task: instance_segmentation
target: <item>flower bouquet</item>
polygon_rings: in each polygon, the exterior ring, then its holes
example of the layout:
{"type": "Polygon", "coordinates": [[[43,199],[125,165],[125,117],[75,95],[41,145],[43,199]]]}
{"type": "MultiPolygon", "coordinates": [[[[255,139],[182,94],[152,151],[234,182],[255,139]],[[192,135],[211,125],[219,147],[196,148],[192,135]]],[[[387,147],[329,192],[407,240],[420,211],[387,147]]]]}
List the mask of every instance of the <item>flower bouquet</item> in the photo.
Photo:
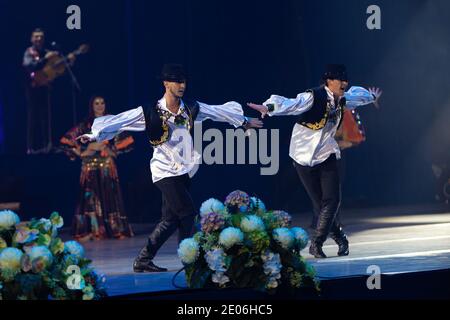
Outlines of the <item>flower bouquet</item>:
{"type": "Polygon", "coordinates": [[[20,223],[19,217],[11,210],[0,211],[0,299],[7,299],[32,300],[37,299],[86,300],[99,299],[107,295],[104,286],[105,278],[100,276],[89,266],[91,261],[85,258],[84,249],[78,242],[74,241],[63,242],[58,236],[58,229],[63,226],[63,220],[57,212],[52,213],[49,219],[33,219],[28,222],[20,223]]]}
{"type": "Polygon", "coordinates": [[[291,218],[288,213],[278,210],[267,210],[263,202],[259,198],[251,197],[246,193],[238,190],[229,194],[224,203],[216,199],[209,199],[202,204],[200,211],[199,231],[191,238],[185,239],[179,245],[178,254],[185,268],[186,280],[190,288],[252,288],[263,291],[272,292],[281,287],[296,289],[302,287],[312,287],[319,290],[319,283],[315,278],[315,271],[311,265],[307,263],[299,252],[306,247],[308,240],[308,234],[300,227],[291,227],[291,218]]]}

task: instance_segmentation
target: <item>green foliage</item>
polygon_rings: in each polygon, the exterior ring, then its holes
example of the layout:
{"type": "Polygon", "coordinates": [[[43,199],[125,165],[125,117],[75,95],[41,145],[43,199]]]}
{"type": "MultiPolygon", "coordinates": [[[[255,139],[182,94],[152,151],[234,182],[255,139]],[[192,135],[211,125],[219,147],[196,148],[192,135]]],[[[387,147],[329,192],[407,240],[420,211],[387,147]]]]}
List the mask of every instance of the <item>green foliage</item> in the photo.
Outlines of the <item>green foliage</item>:
{"type": "Polygon", "coordinates": [[[255,231],[250,233],[246,234],[246,238],[245,245],[254,253],[262,252],[266,250],[269,247],[270,243],[270,238],[266,231],[255,231]]]}
{"type": "Polygon", "coordinates": [[[206,287],[208,282],[210,279],[212,273],[203,257],[198,259],[195,263],[186,267],[185,272],[186,276],[186,280],[190,288],[202,288],[206,287]]]}
{"type": "Polygon", "coordinates": [[[98,276],[90,266],[91,261],[83,257],[74,256],[65,250],[64,242],[58,236],[57,229],[63,226],[63,220],[56,211],[47,219],[33,219],[26,223],[19,224],[10,230],[3,230],[1,235],[2,245],[19,249],[23,252],[19,270],[2,270],[0,277],[0,299],[23,300],[50,299],[72,300],[87,299],[100,299],[106,296],[103,279],[98,276]],[[46,265],[44,256],[38,256],[31,261],[29,251],[34,246],[42,246],[48,248],[53,256],[50,265],[46,265]],[[69,266],[76,266],[79,271],[80,283],[85,286],[75,289],[68,287],[68,280],[74,274],[66,272],[69,266]]]}
{"type": "Polygon", "coordinates": [[[239,228],[242,220],[246,215],[242,213],[238,213],[236,214],[232,214],[230,217],[231,222],[231,226],[239,228]]]}
{"type": "MultiPolygon", "coordinates": [[[[228,196],[225,204],[228,209],[228,213],[222,213],[225,217],[225,224],[218,230],[211,233],[197,232],[192,239],[197,242],[199,249],[199,257],[192,264],[185,264],[186,280],[190,288],[252,288],[274,294],[278,288],[292,290],[307,287],[319,290],[319,283],[316,279],[314,268],[301,256],[299,246],[295,245],[290,249],[285,249],[273,238],[273,231],[277,228],[289,228],[291,220],[289,214],[283,211],[266,211],[264,204],[256,198],[256,205],[248,206],[248,195],[241,191],[235,191],[228,196]],[[229,227],[238,228],[244,235],[243,243],[238,242],[230,248],[223,247],[219,242],[222,231],[229,227]],[[260,229],[261,221],[256,218],[246,221],[246,227],[241,229],[242,219],[250,215],[255,215],[261,219],[264,225],[264,230],[260,229]]],[[[225,233],[221,236],[225,237],[229,235],[225,233]]]]}

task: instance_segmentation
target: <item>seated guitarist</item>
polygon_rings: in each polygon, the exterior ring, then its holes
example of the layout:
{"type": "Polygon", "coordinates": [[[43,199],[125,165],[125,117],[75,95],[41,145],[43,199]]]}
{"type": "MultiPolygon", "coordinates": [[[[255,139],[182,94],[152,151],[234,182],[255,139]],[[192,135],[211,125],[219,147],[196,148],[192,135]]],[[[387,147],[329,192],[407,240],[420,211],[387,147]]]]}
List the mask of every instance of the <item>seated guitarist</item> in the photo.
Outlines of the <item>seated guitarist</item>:
{"type": "MultiPolygon", "coordinates": [[[[27,114],[27,154],[32,154],[47,153],[52,149],[51,115],[51,98],[49,85],[34,87],[32,83],[34,73],[42,69],[50,58],[60,53],[49,50],[45,47],[45,35],[43,29],[37,28],[31,33],[31,42],[32,46],[26,49],[23,59],[23,64],[26,74],[26,82],[27,114]]],[[[74,54],[67,56],[72,64],[75,59],[74,54]]]]}

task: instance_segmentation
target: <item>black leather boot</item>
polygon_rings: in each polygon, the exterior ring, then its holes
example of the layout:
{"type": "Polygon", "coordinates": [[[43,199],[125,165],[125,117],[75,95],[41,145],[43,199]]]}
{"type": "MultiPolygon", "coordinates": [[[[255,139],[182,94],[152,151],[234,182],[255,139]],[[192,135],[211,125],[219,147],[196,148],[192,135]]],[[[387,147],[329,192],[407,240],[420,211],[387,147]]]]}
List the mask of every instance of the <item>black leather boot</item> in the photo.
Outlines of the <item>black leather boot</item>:
{"type": "Polygon", "coordinates": [[[168,269],[156,266],[152,261],[156,254],[159,249],[164,243],[173,233],[177,227],[176,222],[164,220],[157,225],[156,225],[149,237],[147,245],[142,248],[138,256],[135,260],[133,264],[133,268],[134,272],[164,272],[168,269]]]}
{"type": "Polygon", "coordinates": [[[165,268],[163,268],[156,265],[151,261],[146,262],[140,261],[137,259],[136,259],[133,264],[133,268],[134,272],[138,273],[147,272],[165,272],[168,270],[165,268]]]}
{"type": "Polygon", "coordinates": [[[333,238],[338,245],[338,256],[345,256],[349,255],[349,243],[346,235],[345,234],[339,238],[333,238]]]}
{"type": "Polygon", "coordinates": [[[338,256],[345,256],[349,255],[349,243],[347,237],[342,228],[340,225],[334,225],[330,233],[330,237],[338,244],[338,256]]]}
{"type": "Polygon", "coordinates": [[[318,217],[315,231],[314,238],[311,242],[310,248],[309,250],[310,254],[317,258],[324,258],[328,257],[323,253],[322,246],[326,240],[332,226],[334,218],[334,212],[335,208],[331,206],[325,206],[318,217]]]}
{"type": "Polygon", "coordinates": [[[343,242],[338,244],[339,245],[338,254],[340,256],[345,256],[349,255],[349,244],[347,239],[345,238],[343,242]]]}
{"type": "Polygon", "coordinates": [[[327,257],[324,253],[322,249],[322,244],[319,244],[313,241],[312,241],[309,249],[309,253],[315,257],[316,258],[327,258],[327,257]]]}

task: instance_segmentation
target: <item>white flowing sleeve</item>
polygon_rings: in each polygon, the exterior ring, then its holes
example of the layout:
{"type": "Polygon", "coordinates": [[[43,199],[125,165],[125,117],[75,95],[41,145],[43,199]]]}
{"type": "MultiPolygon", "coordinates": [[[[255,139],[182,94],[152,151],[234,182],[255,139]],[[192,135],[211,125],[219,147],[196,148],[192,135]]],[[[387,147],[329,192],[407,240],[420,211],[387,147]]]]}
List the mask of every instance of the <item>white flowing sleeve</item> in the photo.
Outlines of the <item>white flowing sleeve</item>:
{"type": "Polygon", "coordinates": [[[271,95],[269,99],[262,104],[266,106],[273,105],[273,111],[268,112],[269,116],[288,115],[299,115],[307,111],[312,107],[314,98],[312,92],[304,92],[299,94],[293,99],[281,96],[275,95],[271,95]]]}
{"type": "Polygon", "coordinates": [[[199,112],[197,116],[195,121],[202,121],[208,119],[215,121],[222,122],[226,122],[232,125],[237,128],[243,124],[245,119],[244,114],[242,107],[239,103],[232,101],[233,102],[228,102],[222,105],[210,105],[200,102],[199,102],[199,112]]]}
{"type": "Polygon", "coordinates": [[[354,109],[360,106],[366,105],[374,102],[375,101],[375,97],[366,89],[362,87],[357,86],[353,86],[346,92],[345,93],[346,103],[346,107],[350,109],[354,109]]]}
{"type": "Polygon", "coordinates": [[[121,113],[117,115],[109,115],[101,117],[96,118],[93,123],[91,130],[91,133],[87,135],[91,140],[95,140],[99,142],[112,139],[121,132],[126,131],[144,131],[146,127],[145,120],[144,111],[142,107],[137,107],[139,108],[129,110],[121,113]]]}

